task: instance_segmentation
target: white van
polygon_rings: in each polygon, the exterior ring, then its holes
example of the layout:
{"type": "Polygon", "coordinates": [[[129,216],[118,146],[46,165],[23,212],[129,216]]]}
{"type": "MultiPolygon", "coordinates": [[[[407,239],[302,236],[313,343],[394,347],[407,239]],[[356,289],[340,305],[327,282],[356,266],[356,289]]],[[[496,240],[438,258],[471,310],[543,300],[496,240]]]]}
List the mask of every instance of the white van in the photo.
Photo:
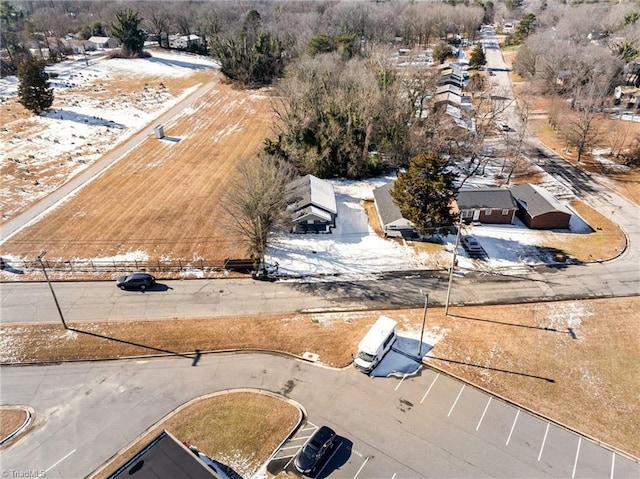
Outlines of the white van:
{"type": "Polygon", "coordinates": [[[358,352],[354,362],[356,368],[367,373],[374,369],[383,357],[391,348],[396,338],[396,332],[397,322],[389,317],[381,316],[362,339],[358,346],[358,352]]]}

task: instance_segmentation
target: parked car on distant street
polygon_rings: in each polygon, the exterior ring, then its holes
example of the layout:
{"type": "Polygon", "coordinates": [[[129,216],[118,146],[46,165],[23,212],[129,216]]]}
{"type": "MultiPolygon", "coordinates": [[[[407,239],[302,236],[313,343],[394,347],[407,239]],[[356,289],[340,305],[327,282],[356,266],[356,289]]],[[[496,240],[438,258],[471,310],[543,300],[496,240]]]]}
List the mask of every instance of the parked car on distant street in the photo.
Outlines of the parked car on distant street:
{"type": "Polygon", "coordinates": [[[510,131],[510,128],[508,124],[503,122],[502,122],[499,124],[499,128],[503,131],[510,131]]]}
{"type": "Polygon", "coordinates": [[[482,248],[478,241],[474,238],[470,236],[463,236],[460,241],[464,249],[470,252],[474,253],[481,252],[482,248]]]}
{"type": "Polygon", "coordinates": [[[331,450],[335,440],[336,434],[332,429],[327,426],[322,426],[313,434],[305,444],[297,455],[294,461],[295,468],[301,473],[305,475],[310,475],[315,473],[327,457],[327,453],[331,450]]]}
{"type": "Polygon", "coordinates": [[[156,284],[156,278],[148,273],[134,273],[129,275],[123,276],[117,279],[116,283],[119,288],[124,290],[127,289],[137,289],[144,290],[156,284]]]}

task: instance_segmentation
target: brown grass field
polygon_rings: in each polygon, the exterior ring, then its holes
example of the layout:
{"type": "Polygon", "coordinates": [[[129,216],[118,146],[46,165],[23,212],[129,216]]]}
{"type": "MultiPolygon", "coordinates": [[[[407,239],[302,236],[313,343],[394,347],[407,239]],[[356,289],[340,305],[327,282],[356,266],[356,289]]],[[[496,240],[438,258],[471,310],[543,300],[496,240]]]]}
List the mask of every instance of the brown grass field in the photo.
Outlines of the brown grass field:
{"type": "MultiPolygon", "coordinates": [[[[632,454],[640,456],[640,409],[636,408],[640,379],[637,366],[640,356],[637,343],[640,330],[637,314],[640,304],[637,297],[626,298],[478,307],[458,307],[450,309],[451,317],[445,317],[442,308],[429,308],[426,331],[443,336],[430,353],[427,362],[632,454]]],[[[78,330],[103,335],[116,341],[71,331],[66,332],[57,324],[26,325],[1,325],[0,332],[3,338],[2,361],[54,361],[92,357],[112,358],[133,355],[157,354],[159,349],[181,353],[239,348],[264,348],[300,355],[306,351],[318,353],[323,364],[346,367],[352,360],[351,355],[368,328],[381,313],[400,321],[400,330],[420,332],[423,309],[400,311],[308,314],[250,317],[224,317],[162,321],[124,321],[113,323],[76,323],[71,325],[78,330]],[[118,339],[144,345],[139,347],[117,341],[118,339]]]]}
{"type": "Polygon", "coordinates": [[[160,421],[143,436],[91,477],[98,479],[106,478],[164,429],[168,431],[184,443],[196,446],[200,451],[215,460],[234,467],[235,471],[244,477],[249,477],[264,463],[279,444],[291,431],[297,423],[299,416],[298,409],[290,403],[267,394],[247,392],[233,392],[198,400],[187,405],[176,413],[160,421]],[[215,435],[208,432],[215,431],[215,435]]]}
{"type": "Polygon", "coordinates": [[[216,87],[194,107],[194,113],[165,126],[166,136],[181,138],[178,142],[156,140],[152,136],[65,203],[38,222],[20,232],[3,245],[3,251],[31,258],[45,248],[51,258],[86,258],[110,256],[137,250],[145,251],[151,261],[160,257],[167,259],[199,259],[217,260],[244,256],[246,250],[220,226],[223,215],[219,204],[228,180],[242,159],[257,152],[270,132],[272,114],[270,100],[266,91],[243,91],[219,82],[216,87]]]}
{"type": "Polygon", "coordinates": [[[2,406],[0,409],[0,439],[2,439],[13,433],[23,424],[27,417],[27,413],[23,408],[2,406]]]}

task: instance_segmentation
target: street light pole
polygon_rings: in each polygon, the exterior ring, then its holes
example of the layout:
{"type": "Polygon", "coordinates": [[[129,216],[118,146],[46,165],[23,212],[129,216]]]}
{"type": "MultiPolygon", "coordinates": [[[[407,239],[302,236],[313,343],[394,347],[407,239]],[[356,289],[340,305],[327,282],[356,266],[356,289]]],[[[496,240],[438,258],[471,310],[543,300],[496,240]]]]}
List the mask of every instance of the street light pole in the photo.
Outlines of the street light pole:
{"type": "MultiPolygon", "coordinates": [[[[418,357],[420,357],[423,340],[424,333],[426,320],[429,294],[427,293],[423,296],[425,297],[424,308],[421,333],[419,347],[418,353],[418,357]]],[[[423,294],[422,290],[420,290],[421,294],[423,294]]]]}
{"type": "Polygon", "coordinates": [[[65,329],[69,329],[66,323],[53,288],[48,276],[45,266],[43,262],[43,258],[46,253],[47,252],[43,250],[37,258],[38,262],[39,261],[46,280],[51,292],[56,306],[62,323],[65,329]]]}
{"type": "Polygon", "coordinates": [[[448,316],[448,312],[453,275],[454,270],[456,263],[457,254],[460,238],[462,226],[462,218],[461,216],[458,225],[457,233],[456,238],[450,270],[449,275],[448,285],[446,298],[445,309],[445,316],[448,316]]]}

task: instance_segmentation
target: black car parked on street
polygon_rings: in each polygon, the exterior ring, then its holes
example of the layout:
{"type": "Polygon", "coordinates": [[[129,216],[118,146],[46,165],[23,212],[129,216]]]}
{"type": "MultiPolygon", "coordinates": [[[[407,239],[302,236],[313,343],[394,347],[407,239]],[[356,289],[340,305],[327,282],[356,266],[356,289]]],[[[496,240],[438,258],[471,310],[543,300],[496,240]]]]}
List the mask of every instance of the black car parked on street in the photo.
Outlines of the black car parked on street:
{"type": "Polygon", "coordinates": [[[124,290],[127,289],[137,289],[144,290],[155,285],[156,281],[155,277],[147,273],[133,273],[133,274],[122,276],[118,278],[116,283],[119,288],[124,290]]]}

